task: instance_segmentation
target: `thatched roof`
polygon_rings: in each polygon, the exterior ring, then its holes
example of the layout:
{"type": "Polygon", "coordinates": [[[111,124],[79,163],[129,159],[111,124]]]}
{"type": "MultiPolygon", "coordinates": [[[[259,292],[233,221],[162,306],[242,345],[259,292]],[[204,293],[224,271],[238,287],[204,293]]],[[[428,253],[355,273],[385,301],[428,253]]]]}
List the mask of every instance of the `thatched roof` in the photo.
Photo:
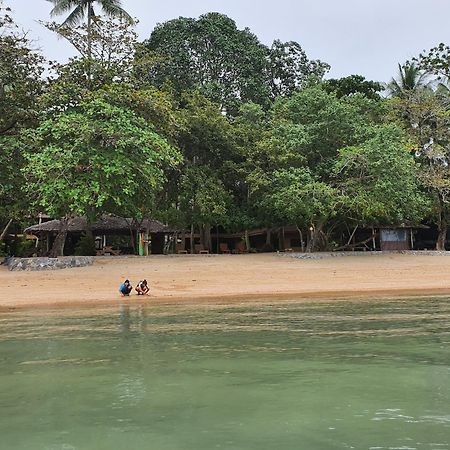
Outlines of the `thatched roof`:
{"type": "MultiPolygon", "coordinates": [[[[90,226],[94,234],[129,233],[130,228],[134,231],[147,231],[154,233],[170,232],[173,231],[160,222],[152,219],[136,219],[126,218],[110,215],[104,215],[90,226]]],[[[25,233],[35,234],[59,232],[62,224],[60,220],[53,220],[29,227],[24,230],[25,233]]],[[[75,217],[69,221],[68,232],[80,233],[86,230],[87,226],[87,219],[84,217],[75,217]]]]}

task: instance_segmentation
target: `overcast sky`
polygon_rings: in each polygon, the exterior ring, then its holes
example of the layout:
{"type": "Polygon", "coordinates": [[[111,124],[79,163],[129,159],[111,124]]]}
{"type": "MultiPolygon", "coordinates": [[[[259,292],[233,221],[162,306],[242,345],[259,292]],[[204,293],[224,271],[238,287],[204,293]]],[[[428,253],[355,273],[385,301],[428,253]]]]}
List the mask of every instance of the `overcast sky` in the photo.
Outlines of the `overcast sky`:
{"type": "MultiPolygon", "coordinates": [[[[330,76],[339,77],[357,73],[378,81],[388,81],[396,72],[398,62],[404,62],[424,49],[428,49],[441,42],[450,43],[450,0],[247,0],[122,0],[124,8],[134,17],[139,19],[138,31],[142,39],[148,38],[155,24],[180,16],[195,17],[210,11],[225,13],[236,21],[239,28],[249,27],[268,46],[276,37],[284,41],[293,40],[300,43],[311,59],[320,59],[332,65],[330,76]]],[[[30,31],[30,35],[48,58],[63,61],[76,53],[71,47],[38,24],[36,20],[48,20],[51,4],[45,0],[4,0],[14,11],[16,20],[23,28],[30,31]]]]}

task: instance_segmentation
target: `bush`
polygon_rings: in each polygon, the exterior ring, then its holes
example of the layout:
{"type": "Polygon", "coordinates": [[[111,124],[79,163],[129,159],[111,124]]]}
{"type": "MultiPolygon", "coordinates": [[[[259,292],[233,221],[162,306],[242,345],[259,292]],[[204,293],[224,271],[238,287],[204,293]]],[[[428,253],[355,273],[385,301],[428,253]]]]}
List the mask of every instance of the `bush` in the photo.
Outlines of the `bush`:
{"type": "Polygon", "coordinates": [[[95,241],[93,237],[94,236],[85,235],[83,235],[76,244],[74,252],[75,256],[96,256],[95,241]]]}
{"type": "Polygon", "coordinates": [[[31,257],[36,251],[35,245],[35,241],[26,239],[23,237],[19,237],[13,241],[9,244],[9,248],[10,254],[16,257],[31,257]]]}

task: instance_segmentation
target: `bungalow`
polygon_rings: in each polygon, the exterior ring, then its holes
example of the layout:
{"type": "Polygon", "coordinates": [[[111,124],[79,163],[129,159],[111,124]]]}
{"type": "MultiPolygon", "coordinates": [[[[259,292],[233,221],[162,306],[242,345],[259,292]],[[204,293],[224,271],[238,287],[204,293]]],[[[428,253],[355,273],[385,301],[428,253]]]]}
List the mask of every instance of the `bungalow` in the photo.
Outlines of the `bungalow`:
{"type": "MultiPolygon", "coordinates": [[[[141,255],[154,254],[163,254],[166,245],[174,231],[158,221],[150,219],[133,219],[110,215],[104,215],[89,226],[95,238],[96,251],[98,255],[137,254],[141,255]]],[[[38,236],[43,253],[48,252],[56,236],[61,229],[62,224],[61,220],[52,220],[25,228],[25,233],[38,236]]],[[[65,253],[69,254],[73,253],[76,244],[87,228],[87,219],[83,217],[75,217],[69,222],[65,253]]]]}

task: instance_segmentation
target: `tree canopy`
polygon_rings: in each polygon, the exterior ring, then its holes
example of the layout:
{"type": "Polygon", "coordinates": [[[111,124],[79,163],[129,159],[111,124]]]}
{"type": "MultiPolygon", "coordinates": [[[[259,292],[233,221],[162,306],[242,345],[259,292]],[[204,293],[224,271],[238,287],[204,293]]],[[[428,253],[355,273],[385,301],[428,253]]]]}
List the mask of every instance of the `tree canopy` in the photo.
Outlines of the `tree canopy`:
{"type": "MultiPolygon", "coordinates": [[[[253,228],[276,229],[288,226],[296,227],[302,247],[307,250],[344,249],[355,227],[392,226],[428,224],[438,231],[437,248],[444,248],[450,216],[450,98],[448,84],[448,47],[443,44],[399,66],[399,71],[388,86],[357,74],[335,79],[324,79],[331,66],[317,59],[309,59],[299,42],[276,40],[266,47],[248,28],[240,29],[232,19],[220,13],[208,13],[196,18],[179,18],[157,25],[145,41],[140,42],[133,22],[117,1],[52,0],[55,15],[66,14],[63,23],[45,23],[46,27],[69,41],[80,54],[65,63],[49,63],[16,26],[9,10],[2,9],[0,17],[0,224],[4,226],[14,220],[31,221],[38,212],[68,219],[75,214],[85,215],[90,219],[105,212],[138,217],[151,215],[173,225],[181,232],[200,237],[200,245],[213,251],[211,233],[220,232],[241,232],[250,251],[248,231],[253,228]]],[[[63,252],[64,238],[55,249],[55,254],[63,252]]]]}

